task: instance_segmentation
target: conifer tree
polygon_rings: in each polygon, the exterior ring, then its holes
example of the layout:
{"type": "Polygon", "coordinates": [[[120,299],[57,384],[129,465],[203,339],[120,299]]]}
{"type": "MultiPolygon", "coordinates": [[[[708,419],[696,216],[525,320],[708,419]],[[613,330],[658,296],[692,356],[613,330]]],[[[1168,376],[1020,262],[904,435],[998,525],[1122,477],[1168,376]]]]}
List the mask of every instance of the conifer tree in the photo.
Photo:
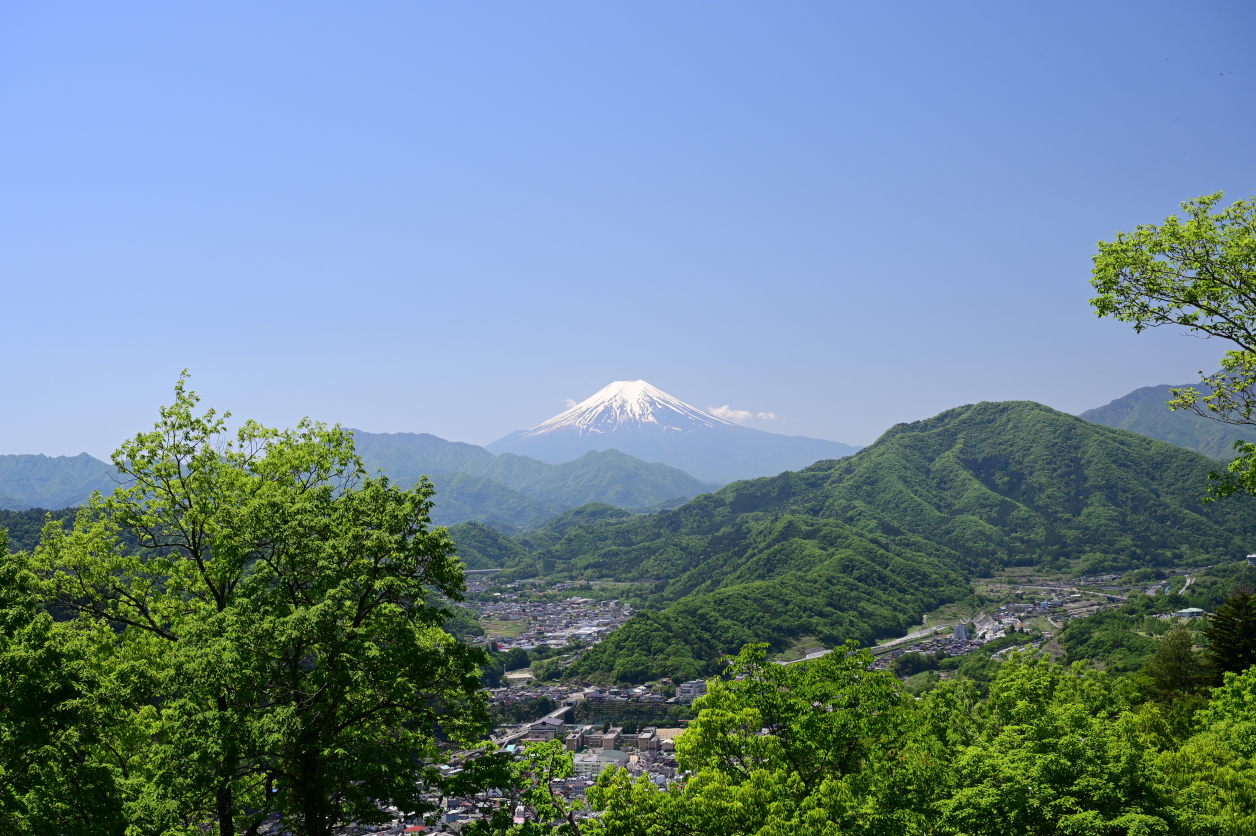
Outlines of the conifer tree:
{"type": "Polygon", "coordinates": [[[1149,679],[1151,693],[1158,701],[1171,704],[1198,691],[1203,682],[1205,671],[1193,647],[1194,639],[1189,630],[1179,628],[1172,631],[1165,636],[1155,654],[1143,669],[1149,679]]]}
{"type": "Polygon", "coordinates": [[[1226,672],[1241,673],[1256,663],[1256,598],[1250,585],[1245,582],[1236,588],[1210,619],[1203,632],[1208,642],[1206,661],[1212,681],[1219,686],[1226,672]]]}

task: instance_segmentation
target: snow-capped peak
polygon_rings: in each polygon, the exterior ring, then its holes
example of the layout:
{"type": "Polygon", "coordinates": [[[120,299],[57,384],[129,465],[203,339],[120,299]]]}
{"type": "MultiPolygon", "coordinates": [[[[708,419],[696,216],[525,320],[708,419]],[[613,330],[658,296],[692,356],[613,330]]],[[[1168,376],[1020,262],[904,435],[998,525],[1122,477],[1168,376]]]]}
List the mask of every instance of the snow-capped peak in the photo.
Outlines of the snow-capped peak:
{"type": "Polygon", "coordinates": [[[664,430],[687,431],[699,426],[710,427],[734,425],[669,395],[643,380],[614,382],[566,411],[522,433],[523,437],[540,435],[560,429],[571,428],[582,434],[611,432],[625,425],[653,424],[664,430]]]}

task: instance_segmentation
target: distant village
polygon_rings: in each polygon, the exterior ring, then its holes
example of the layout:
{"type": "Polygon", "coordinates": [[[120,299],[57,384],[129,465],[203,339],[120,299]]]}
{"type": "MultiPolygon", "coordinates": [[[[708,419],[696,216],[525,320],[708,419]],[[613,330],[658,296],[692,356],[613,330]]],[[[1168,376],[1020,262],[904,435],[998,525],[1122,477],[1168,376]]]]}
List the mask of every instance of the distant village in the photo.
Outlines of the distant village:
{"type": "MultiPolygon", "coordinates": [[[[674,707],[688,707],[708,690],[705,680],[673,683],[668,680],[631,687],[596,687],[568,682],[537,682],[524,670],[513,675],[503,687],[489,689],[490,705],[553,703],[553,710],[529,722],[498,726],[491,740],[493,749],[513,754],[532,743],[560,740],[573,757],[574,775],[552,783],[551,790],[566,800],[579,800],[604,769],[613,765],[661,786],[677,781],[676,741],[684,732],[683,722],[671,726],[611,721],[583,723],[576,720],[578,713],[605,718],[659,715],[674,707]]],[[[1007,603],[987,613],[983,611],[963,622],[923,629],[873,648],[875,669],[885,670],[893,660],[910,653],[964,656],[1009,635],[1029,634],[1031,619],[1044,619],[1054,628],[1119,604],[1130,587],[1119,585],[1117,574],[1015,587],[1016,594],[1044,594],[1039,601],[1007,603]]],[[[588,647],[596,644],[632,616],[632,609],[618,601],[577,597],[547,601],[525,600],[514,590],[474,603],[482,624],[497,626],[483,639],[501,650],[588,647]],[[503,633],[503,624],[518,628],[503,633]]],[[[483,819],[506,801],[498,796],[442,798],[433,793],[427,800],[439,809],[423,819],[402,820],[379,833],[457,832],[468,823],[483,819]]],[[[486,750],[454,752],[443,769],[453,775],[486,750]]],[[[831,652],[823,648],[780,664],[805,663],[831,652]]],[[[1167,593],[1169,580],[1138,589],[1148,595],[1167,593]]],[[[1195,618],[1206,614],[1192,607],[1163,617],[1195,618]]],[[[494,587],[479,579],[470,582],[468,591],[482,593],[494,587]]],[[[1027,645],[1040,648],[1050,636],[1039,636],[1027,645]]],[[[996,656],[1016,649],[1009,645],[996,656]]]]}

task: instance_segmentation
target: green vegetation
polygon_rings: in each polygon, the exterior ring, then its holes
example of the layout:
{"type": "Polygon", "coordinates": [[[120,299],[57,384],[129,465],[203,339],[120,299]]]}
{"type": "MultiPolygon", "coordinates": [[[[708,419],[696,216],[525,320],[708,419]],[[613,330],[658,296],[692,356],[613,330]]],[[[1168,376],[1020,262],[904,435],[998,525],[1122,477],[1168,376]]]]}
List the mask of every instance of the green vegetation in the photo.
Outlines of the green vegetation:
{"type": "Polygon", "coordinates": [[[438,492],[434,503],[433,520],[448,525],[468,521],[485,523],[508,532],[534,530],[564,510],[594,502],[641,510],[672,504],[716,488],[675,468],[657,463],[648,463],[615,450],[587,453],[572,461],[554,465],[509,453],[497,456],[477,446],[447,441],[428,434],[376,434],[354,431],[355,445],[369,472],[382,471],[401,487],[416,484],[425,474],[435,483],[438,492]]]}
{"type": "Polygon", "coordinates": [[[462,473],[436,475],[434,481],[439,487],[438,498],[434,501],[433,518],[438,524],[449,525],[470,521],[486,524],[510,532],[538,527],[562,511],[561,506],[543,501],[507,487],[494,480],[462,473]]]}
{"type": "MultiPolygon", "coordinates": [[[[1090,283],[1100,294],[1090,301],[1098,314],[1131,323],[1136,331],[1168,325],[1181,326],[1194,333],[1222,339],[1236,347],[1223,355],[1218,373],[1203,378],[1201,389],[1175,389],[1172,407],[1229,425],[1247,428],[1256,424],[1256,200],[1238,200],[1231,206],[1214,212],[1223,195],[1219,192],[1182,203],[1184,218],[1168,217],[1161,226],[1140,225],[1131,233],[1119,233],[1114,241],[1099,243],[1090,283]]],[[[1245,440],[1234,442],[1235,456],[1224,472],[1214,473],[1211,490],[1215,496],[1256,493],[1256,444],[1245,440]]]]}
{"type": "Polygon", "coordinates": [[[0,509],[23,510],[30,508],[60,509],[84,504],[95,490],[108,495],[119,485],[118,478],[113,467],[82,452],[78,456],[49,457],[42,455],[0,455],[0,509]]]}
{"type": "Polygon", "coordinates": [[[540,696],[494,704],[490,709],[496,724],[511,724],[528,723],[546,715],[559,706],[549,697],[540,696]]]}
{"type": "Polygon", "coordinates": [[[1157,640],[1136,630],[1143,625],[1144,617],[1123,609],[1103,612],[1069,623],[1061,633],[1060,642],[1067,652],[1069,661],[1101,661],[1107,669],[1117,672],[1132,672],[1140,669],[1151,659],[1158,645],[1157,640]]]}
{"type": "Polygon", "coordinates": [[[1198,731],[1181,740],[1163,736],[1159,707],[1131,700],[1119,679],[1104,673],[1066,668],[1014,655],[1000,671],[984,701],[964,682],[943,682],[919,700],[904,695],[891,675],[867,672],[867,652],[835,653],[807,665],[781,667],[767,663],[762,646],[745,649],[730,670],[741,679],[712,682],[710,694],[698,701],[699,716],[678,743],[678,768],[693,771],[685,785],[663,789],[618,770],[604,772],[586,798],[602,816],[585,831],[609,836],[674,833],[733,834],[767,833],[952,834],[1243,834],[1256,824],[1256,773],[1250,736],[1256,670],[1230,678],[1199,717],[1198,731]]]}
{"type": "Polygon", "coordinates": [[[428,602],[460,600],[465,579],[447,534],[429,526],[432,489],[425,481],[407,490],[365,475],[347,432],[304,421],[295,430],[275,431],[247,421],[231,438],[213,410],[196,415],[197,398],[180,383],[155,428],[126,442],[112,457],[127,484],[106,497],[97,494],[75,519],[48,522],[34,555],[0,549],[0,828],[16,834],[253,833],[274,815],[288,832],[327,836],[347,823],[388,821],[384,806],[421,812],[420,782],[439,783],[440,741],[474,745],[491,723],[479,686],[487,655],[458,642],[441,627],[460,624],[460,613],[428,602]],[[59,624],[40,610],[45,607],[73,616],[59,624]]]}
{"type": "Polygon", "coordinates": [[[459,558],[472,570],[498,568],[510,563],[516,563],[527,555],[526,549],[517,542],[494,528],[478,522],[464,522],[449,528],[450,537],[455,542],[459,558]]]}
{"type": "Polygon", "coordinates": [[[1205,505],[1202,500],[1212,462],[1202,455],[1131,433],[1092,424],[1034,403],[986,403],[955,409],[925,421],[897,426],[857,455],[772,478],[735,483],[674,510],[614,523],[571,527],[558,542],[517,560],[537,571],[547,562],[556,576],[614,578],[647,590],[636,604],[648,608],[570,667],[569,675],[599,681],[638,682],[665,676],[687,678],[712,674],[720,656],[749,642],[766,641],[779,653],[801,636],[813,636],[828,647],[851,638],[868,645],[880,637],[900,635],[942,604],[972,597],[969,578],[1014,565],[1091,572],[1235,561],[1256,537],[1256,502],[1246,497],[1205,505]]]}
{"type": "Polygon", "coordinates": [[[78,508],[67,508],[55,511],[48,511],[42,508],[33,508],[17,511],[9,510],[0,510],[0,528],[8,530],[9,548],[13,551],[33,552],[38,543],[44,526],[47,519],[72,522],[78,511],[78,508]]]}
{"type": "MultiPolygon", "coordinates": [[[[1186,389],[1189,385],[1173,386],[1161,385],[1141,388],[1106,405],[1081,413],[1079,417],[1091,422],[1126,430],[1199,452],[1213,459],[1228,462],[1234,458],[1234,446],[1236,441],[1256,439],[1256,431],[1246,430],[1203,417],[1187,410],[1174,410],[1169,407],[1174,391],[1186,389]]],[[[1199,386],[1201,393],[1212,393],[1209,387],[1199,386]]]]}
{"type": "Polygon", "coordinates": [[[1206,666],[1209,678],[1215,684],[1219,684],[1227,672],[1244,671],[1256,663],[1256,598],[1250,585],[1244,583],[1216,610],[1202,630],[1207,643],[1206,666]]]}

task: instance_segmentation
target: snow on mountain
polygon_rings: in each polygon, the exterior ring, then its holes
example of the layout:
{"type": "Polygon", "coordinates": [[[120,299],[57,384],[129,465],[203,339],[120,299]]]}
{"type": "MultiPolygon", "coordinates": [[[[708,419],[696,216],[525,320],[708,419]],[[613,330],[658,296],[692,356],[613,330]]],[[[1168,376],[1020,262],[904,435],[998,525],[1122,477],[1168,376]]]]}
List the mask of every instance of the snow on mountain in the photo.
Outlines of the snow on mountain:
{"type": "Polygon", "coordinates": [[[662,430],[685,431],[699,427],[736,426],[729,422],[714,416],[665,393],[643,380],[613,382],[589,398],[564,412],[534,427],[522,431],[521,438],[540,436],[557,430],[571,428],[581,435],[592,433],[608,434],[626,425],[654,424],[662,430]]]}
{"type": "Polygon", "coordinates": [[[774,434],[738,425],[699,409],[652,386],[643,380],[613,382],[582,402],[536,426],[513,433],[487,446],[492,453],[510,452],[553,463],[568,462],[591,450],[616,449],[646,461],[661,462],[685,471],[702,480],[721,483],[802,468],[819,460],[839,458],[855,453],[859,448],[832,441],[774,434]]]}

